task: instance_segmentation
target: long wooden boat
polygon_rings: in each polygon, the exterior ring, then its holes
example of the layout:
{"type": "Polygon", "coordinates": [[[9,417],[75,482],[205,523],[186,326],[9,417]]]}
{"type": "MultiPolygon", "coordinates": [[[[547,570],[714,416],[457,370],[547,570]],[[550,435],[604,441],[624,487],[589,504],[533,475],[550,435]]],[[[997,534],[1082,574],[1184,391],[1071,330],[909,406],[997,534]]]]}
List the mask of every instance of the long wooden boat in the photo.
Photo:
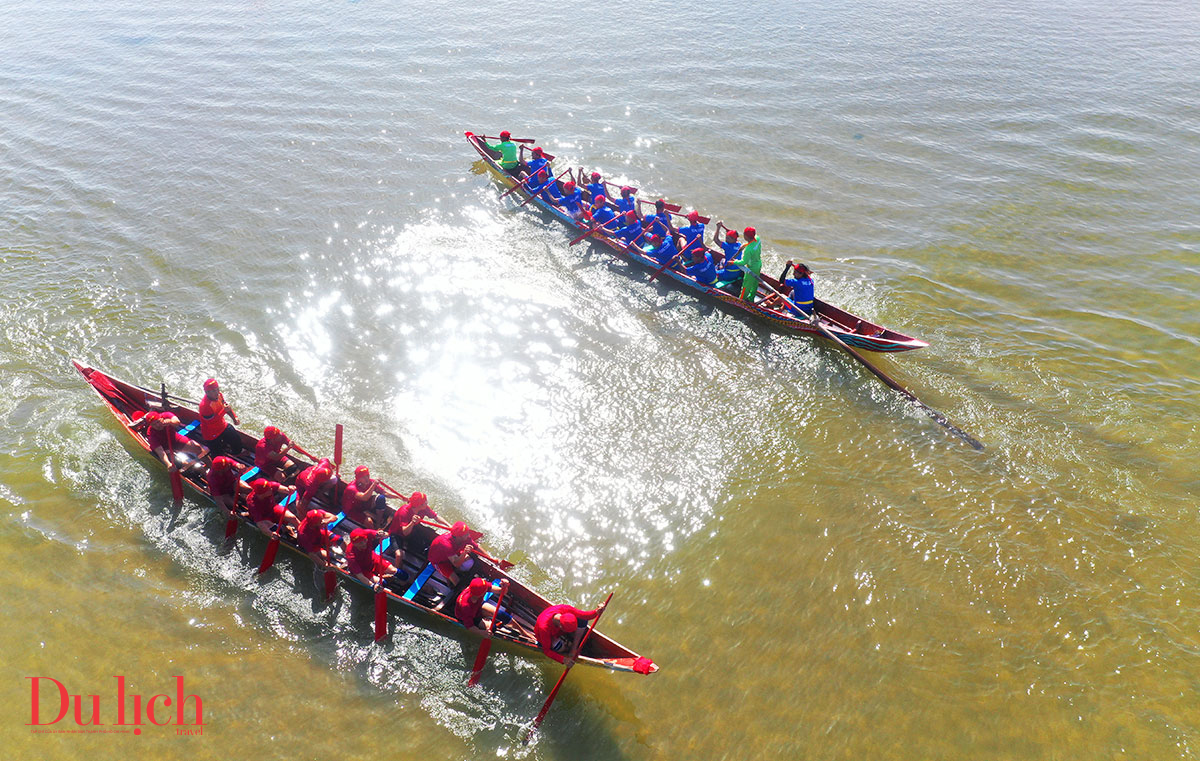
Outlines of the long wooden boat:
{"type": "MultiPolygon", "coordinates": [[[[73,365],[98,394],[131,438],[146,452],[151,451],[145,434],[130,427],[149,411],[168,410],[181,420],[184,436],[199,438],[197,403],[122,381],[73,360],[73,365]]],[[[432,574],[432,566],[427,564],[424,554],[438,530],[426,525],[418,525],[407,543],[402,569],[408,575],[405,581],[392,580],[385,586],[388,603],[417,610],[431,618],[478,635],[477,630],[465,628],[453,615],[454,607],[450,589],[432,574]]],[[[541,650],[531,633],[538,614],[552,603],[510,576],[496,564],[476,554],[471,574],[491,580],[508,579],[509,585],[503,605],[520,623],[522,627],[501,627],[494,632],[494,641],[506,643],[517,650],[541,655],[541,650]]],[[[595,632],[587,641],[577,661],[618,671],[653,673],[659,669],[656,664],[599,632],[595,632]]],[[[257,438],[240,431],[244,450],[237,460],[250,468],[257,438]]],[[[184,475],[184,483],[200,496],[210,498],[205,478],[194,475],[184,475]]],[[[344,536],[357,526],[346,517],[334,525],[334,532],[344,536]]],[[[291,539],[284,535],[280,543],[304,558],[310,557],[291,539]]],[[[342,579],[363,587],[367,585],[339,568],[337,572],[342,579]]],[[[238,519],[250,530],[266,535],[243,513],[238,519]]],[[[317,498],[313,504],[335,514],[340,512],[338,508],[317,498]]],[[[313,464],[297,457],[292,457],[303,467],[313,464]]],[[[244,481],[253,475],[243,475],[244,481]]]]}
{"type": "MultiPolygon", "coordinates": [[[[681,287],[718,302],[737,313],[757,319],[784,333],[820,336],[820,330],[809,321],[798,318],[783,305],[773,300],[763,299],[753,304],[747,302],[734,293],[705,285],[692,278],[678,264],[662,272],[662,277],[669,278],[681,287]]],[[[814,299],[814,309],[823,326],[847,344],[866,350],[881,352],[900,352],[929,346],[926,342],[880,326],[819,299],[814,299]]],[[[658,270],[661,263],[636,246],[628,246],[615,237],[601,233],[595,233],[590,237],[630,261],[652,270],[658,270]]],[[[481,136],[467,132],[467,140],[482,158],[491,174],[509,189],[520,181],[499,165],[499,152],[490,149],[481,136]]],[[[580,234],[592,228],[588,224],[575,221],[566,211],[538,197],[530,201],[580,234]]],[[[759,278],[777,289],[782,288],[779,280],[762,272],[759,278]]],[[[529,199],[523,188],[515,192],[523,198],[529,199]]],[[[587,190],[583,189],[584,197],[590,199],[587,190]]],[[[557,181],[561,190],[562,179],[557,181]]]]}

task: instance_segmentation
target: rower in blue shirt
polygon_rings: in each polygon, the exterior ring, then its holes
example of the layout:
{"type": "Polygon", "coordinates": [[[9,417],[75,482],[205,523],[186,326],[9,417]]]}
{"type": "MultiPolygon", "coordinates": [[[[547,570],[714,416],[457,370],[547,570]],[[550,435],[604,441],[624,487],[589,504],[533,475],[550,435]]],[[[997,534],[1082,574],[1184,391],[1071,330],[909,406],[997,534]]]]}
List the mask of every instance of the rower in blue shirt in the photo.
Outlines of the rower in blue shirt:
{"type": "Polygon", "coordinates": [[[638,211],[637,206],[637,200],[634,196],[634,189],[628,186],[623,186],[620,191],[620,197],[613,200],[618,210],[622,215],[632,211],[636,216],[638,211]]]}
{"type": "MultiPolygon", "coordinates": [[[[719,239],[719,230],[714,235],[714,242],[719,245],[722,255],[721,261],[717,264],[724,265],[737,259],[740,253],[740,245],[738,242],[738,232],[735,230],[727,230],[724,241],[719,239]]],[[[717,227],[722,227],[719,223],[717,227]]]]}
{"type": "Polygon", "coordinates": [[[648,233],[660,235],[665,238],[670,237],[673,232],[670,222],[670,215],[665,206],[665,201],[659,198],[655,203],[656,210],[654,214],[644,217],[643,222],[652,225],[648,233]]]}
{"type": "Polygon", "coordinates": [[[576,221],[582,217],[584,210],[583,204],[582,191],[577,188],[574,181],[569,180],[563,184],[562,202],[562,206],[576,221]]]}
{"type": "Polygon", "coordinates": [[[598,196],[607,196],[606,186],[602,180],[602,175],[598,172],[592,172],[590,176],[591,181],[586,186],[586,190],[588,191],[589,197],[593,199],[598,196]]]}
{"type": "Polygon", "coordinates": [[[686,269],[688,275],[702,284],[710,287],[714,286],[717,280],[717,271],[707,250],[702,247],[691,248],[691,263],[686,269]]]}
{"type": "Polygon", "coordinates": [[[651,234],[649,238],[649,244],[642,249],[661,265],[665,265],[676,257],[679,252],[674,241],[673,236],[669,235],[665,237],[657,234],[651,234]]]}
{"type": "Polygon", "coordinates": [[[703,237],[705,229],[704,223],[700,222],[700,216],[698,212],[694,210],[687,215],[687,219],[690,224],[679,229],[679,232],[683,238],[685,250],[698,247],[703,248],[703,237]]]}
{"type": "Polygon", "coordinates": [[[641,238],[643,231],[640,221],[634,211],[629,211],[624,214],[624,223],[622,227],[618,229],[615,236],[624,243],[629,246],[636,245],[641,238]]]}
{"type": "Polygon", "coordinates": [[[722,266],[718,270],[719,287],[725,287],[732,284],[740,288],[740,282],[744,273],[740,267],[734,263],[740,256],[741,247],[738,241],[738,233],[734,230],[727,230],[725,240],[720,242],[722,253],[722,266]]]}
{"type": "Polygon", "coordinates": [[[787,309],[797,316],[811,317],[813,313],[814,299],[814,285],[810,276],[812,271],[803,263],[795,263],[789,260],[785,266],[779,278],[780,282],[790,290],[789,300],[794,304],[795,308],[789,305],[787,309]],[[793,276],[788,278],[789,270],[792,270],[793,276]]]}
{"type": "Polygon", "coordinates": [[[543,200],[552,205],[559,205],[562,201],[562,196],[557,187],[557,182],[554,177],[550,175],[546,169],[541,169],[529,184],[528,189],[531,195],[539,195],[543,200]]]}
{"type": "Polygon", "coordinates": [[[550,162],[544,157],[544,153],[542,147],[534,147],[532,150],[532,156],[528,163],[529,171],[531,175],[536,175],[540,170],[545,169],[548,175],[553,176],[553,172],[550,166],[550,162]]]}
{"type": "Polygon", "coordinates": [[[608,206],[606,197],[603,194],[593,195],[591,204],[588,214],[594,224],[604,226],[608,229],[612,229],[607,224],[617,217],[616,212],[608,206]]]}

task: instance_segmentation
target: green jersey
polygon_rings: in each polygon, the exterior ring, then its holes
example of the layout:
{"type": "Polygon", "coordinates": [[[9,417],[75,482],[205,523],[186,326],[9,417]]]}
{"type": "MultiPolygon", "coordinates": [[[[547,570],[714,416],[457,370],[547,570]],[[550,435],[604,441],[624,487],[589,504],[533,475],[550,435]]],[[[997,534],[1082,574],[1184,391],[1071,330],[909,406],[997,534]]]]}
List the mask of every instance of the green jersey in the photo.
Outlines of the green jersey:
{"type": "Polygon", "coordinates": [[[494,145],[485,142],[488,148],[500,151],[501,155],[500,163],[502,168],[509,170],[517,168],[520,164],[518,157],[518,145],[510,140],[506,140],[494,145]]]}
{"type": "Polygon", "coordinates": [[[761,270],[762,265],[761,254],[761,239],[757,239],[746,244],[737,262],[741,267],[757,275],[761,270]]]}

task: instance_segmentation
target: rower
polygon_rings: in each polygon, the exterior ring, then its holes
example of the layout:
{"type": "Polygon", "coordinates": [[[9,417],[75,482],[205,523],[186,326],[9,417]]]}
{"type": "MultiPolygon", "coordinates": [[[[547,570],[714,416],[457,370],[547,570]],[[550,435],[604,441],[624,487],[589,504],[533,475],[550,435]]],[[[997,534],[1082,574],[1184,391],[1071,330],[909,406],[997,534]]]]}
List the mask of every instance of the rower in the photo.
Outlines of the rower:
{"type": "Polygon", "coordinates": [[[569,180],[563,184],[563,189],[561,205],[570,214],[573,219],[578,220],[582,217],[584,212],[582,195],[582,191],[577,188],[574,181],[569,180]]]}
{"type": "Polygon", "coordinates": [[[674,242],[673,236],[664,237],[656,233],[650,235],[649,244],[642,249],[655,259],[660,265],[665,266],[674,259],[676,258],[679,251],[674,242]]]}
{"type": "Polygon", "coordinates": [[[600,610],[583,611],[566,604],[549,606],[538,616],[535,626],[535,637],[544,654],[551,659],[568,666],[574,663],[577,645],[584,631],[579,628],[579,622],[591,620],[599,616],[600,610]],[[569,654],[565,658],[563,652],[569,654]]]}
{"type": "Polygon", "coordinates": [[[736,262],[745,273],[742,279],[740,298],[746,301],[753,303],[757,294],[759,274],[762,266],[761,255],[761,241],[757,236],[755,228],[747,226],[742,233],[746,241],[741,247],[739,257],[736,262]]]}
{"type": "Polygon", "coordinates": [[[305,515],[309,511],[311,502],[318,494],[337,483],[334,477],[334,467],[328,458],[322,458],[317,464],[305,469],[296,477],[297,493],[297,515],[305,515]]]}
{"type": "Polygon", "coordinates": [[[355,578],[366,583],[378,592],[387,580],[396,575],[398,569],[374,550],[378,542],[385,534],[381,531],[359,528],[350,532],[350,539],[345,548],[346,571],[355,578]]]}
{"type": "Polygon", "coordinates": [[[251,484],[252,489],[247,501],[250,518],[260,530],[271,533],[288,527],[294,532],[299,528],[299,521],[279,499],[294,493],[295,488],[281,484],[275,481],[260,477],[253,480],[251,484]]]}
{"type": "Polygon", "coordinates": [[[427,556],[428,562],[436,567],[437,572],[454,586],[458,585],[460,573],[469,572],[474,563],[470,555],[470,550],[478,547],[466,523],[459,521],[452,525],[450,531],[438,535],[431,543],[427,556]]]}
{"type": "Polygon", "coordinates": [[[241,469],[240,465],[230,457],[224,456],[218,456],[213,459],[207,475],[207,483],[210,496],[224,514],[226,519],[233,518],[236,511],[237,501],[240,493],[243,489],[249,490],[248,486],[239,478],[241,469]]]}
{"type": "Polygon", "coordinates": [[[623,186],[620,190],[620,197],[614,200],[618,212],[625,214],[632,212],[637,216],[638,211],[637,206],[637,200],[634,196],[635,190],[629,186],[623,186]]]}
{"type": "Polygon", "coordinates": [[[414,492],[407,500],[397,508],[384,528],[391,539],[391,544],[395,549],[398,563],[406,547],[407,541],[423,517],[435,521],[440,520],[438,514],[429,506],[426,494],[419,492],[414,492]]]}
{"type": "Polygon", "coordinates": [[[268,479],[282,479],[287,469],[295,464],[287,455],[292,446],[288,437],[278,428],[274,426],[267,426],[264,430],[263,437],[257,442],[255,450],[254,465],[259,468],[261,476],[268,479]]]}
{"type": "Polygon", "coordinates": [[[517,175],[521,165],[518,155],[518,147],[516,143],[510,140],[511,135],[509,131],[505,130],[500,132],[500,143],[492,145],[483,140],[484,145],[490,149],[501,153],[500,164],[501,168],[513,175],[517,175]]]}
{"type": "Polygon", "coordinates": [[[814,285],[810,276],[812,271],[803,263],[796,263],[789,260],[785,266],[779,278],[780,282],[790,290],[790,298],[791,304],[787,306],[790,311],[798,316],[811,317],[813,313],[814,299],[814,285]],[[788,278],[789,270],[793,272],[793,277],[788,278]]]}
{"type": "Polygon", "coordinates": [[[588,211],[588,215],[594,224],[602,226],[606,232],[610,231],[609,224],[612,220],[616,219],[617,215],[611,208],[607,206],[607,198],[602,194],[592,196],[592,202],[588,211]]]}
{"type": "Polygon", "coordinates": [[[528,188],[529,195],[540,195],[541,199],[551,205],[559,205],[563,200],[555,178],[549,173],[548,169],[544,168],[539,170],[533,181],[529,183],[528,188]]]}
{"type": "Polygon", "coordinates": [[[488,631],[491,618],[498,617],[498,623],[502,625],[508,624],[512,619],[511,613],[501,607],[498,612],[495,603],[485,601],[489,591],[497,594],[508,589],[509,583],[507,579],[491,582],[481,577],[471,578],[469,585],[457,596],[455,608],[455,617],[464,627],[488,631]]]}
{"type": "Polygon", "coordinates": [[[590,198],[594,200],[597,196],[607,196],[605,184],[602,179],[602,175],[598,172],[593,171],[590,175],[591,182],[585,186],[590,198]]]}
{"type": "Polygon", "coordinates": [[[627,211],[624,215],[624,224],[615,232],[615,237],[628,246],[635,245],[637,241],[641,239],[643,231],[639,220],[635,211],[627,211]]]}
{"type": "MultiPolygon", "coordinates": [[[[722,260],[718,264],[725,267],[729,267],[734,260],[738,257],[740,246],[738,242],[738,232],[734,230],[727,230],[725,236],[725,240],[719,240],[719,231],[714,234],[714,243],[719,245],[722,256],[722,260]]],[[[737,272],[740,278],[740,268],[737,272]]]]}
{"type": "Polygon", "coordinates": [[[546,170],[548,176],[552,176],[553,173],[550,166],[550,162],[545,158],[544,152],[541,147],[534,147],[532,150],[532,156],[527,163],[530,175],[537,175],[542,169],[546,170]]]}
{"type": "Polygon", "coordinates": [[[165,412],[147,411],[144,416],[129,426],[132,431],[145,427],[145,436],[151,453],[172,473],[179,470],[178,459],[191,459],[185,470],[203,472],[204,466],[202,459],[210,453],[206,447],[185,437],[177,429],[181,422],[171,412],[165,412]],[[170,455],[173,450],[175,458],[170,455]]]}
{"type": "Polygon", "coordinates": [[[297,530],[297,540],[299,545],[309,556],[315,562],[325,566],[333,565],[334,559],[332,554],[334,546],[337,542],[338,535],[328,529],[327,525],[337,520],[336,516],[329,512],[319,509],[312,509],[307,511],[297,530]]]}
{"type": "Polygon", "coordinates": [[[203,383],[204,395],[198,407],[201,439],[213,454],[219,455],[224,454],[235,455],[240,453],[243,449],[242,439],[238,432],[225,421],[226,416],[236,425],[240,424],[236,413],[226,404],[217,380],[210,378],[203,383]]]}
{"type": "Polygon", "coordinates": [[[656,212],[643,218],[643,225],[647,224],[652,225],[648,233],[657,234],[664,237],[669,237],[674,231],[670,222],[670,215],[665,206],[665,201],[659,198],[655,203],[656,212]]]}
{"type": "Polygon", "coordinates": [[[683,239],[683,250],[688,251],[694,248],[703,248],[703,237],[705,229],[704,223],[700,222],[700,216],[698,212],[693,210],[686,217],[690,224],[686,226],[679,228],[679,232],[683,239]]]}
{"type": "Polygon", "coordinates": [[[687,274],[701,284],[711,287],[716,285],[718,274],[707,250],[701,246],[691,249],[691,264],[686,267],[687,274]]]}
{"type": "Polygon", "coordinates": [[[371,479],[369,469],[365,466],[359,466],[354,470],[355,480],[346,486],[342,499],[342,509],[347,519],[363,527],[373,529],[383,524],[387,509],[386,498],[377,481],[371,479]]]}

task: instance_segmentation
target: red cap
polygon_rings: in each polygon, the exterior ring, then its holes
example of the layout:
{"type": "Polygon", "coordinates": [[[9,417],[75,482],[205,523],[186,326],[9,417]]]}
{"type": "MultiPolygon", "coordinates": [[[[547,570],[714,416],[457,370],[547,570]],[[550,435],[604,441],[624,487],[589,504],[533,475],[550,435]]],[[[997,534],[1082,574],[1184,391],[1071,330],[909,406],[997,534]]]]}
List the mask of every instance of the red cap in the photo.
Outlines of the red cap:
{"type": "Polygon", "coordinates": [[[637,216],[634,211],[629,211],[625,213],[625,219],[630,222],[637,221],[637,216]]]}
{"type": "Polygon", "coordinates": [[[462,536],[468,533],[469,529],[466,523],[461,521],[459,521],[454,523],[451,527],[450,533],[455,536],[462,536]]]}
{"type": "Polygon", "coordinates": [[[568,181],[564,183],[564,189],[569,190],[573,190],[576,186],[574,181],[568,181]]]}
{"type": "Polygon", "coordinates": [[[500,131],[500,137],[502,140],[506,140],[510,138],[511,134],[508,130],[500,131]]]}
{"type": "Polygon", "coordinates": [[[427,505],[427,497],[424,493],[417,491],[412,494],[408,500],[410,504],[417,507],[421,507],[427,505]]]}
{"type": "Polygon", "coordinates": [[[214,378],[209,378],[203,382],[203,387],[206,391],[212,389],[219,389],[218,381],[214,378]]]}
{"type": "Polygon", "coordinates": [[[746,227],[744,230],[744,236],[750,239],[754,239],[756,235],[756,231],[754,227],[746,227]]]}
{"type": "Polygon", "coordinates": [[[738,236],[738,232],[734,230],[727,230],[726,241],[732,241],[736,240],[738,236]]]}
{"type": "Polygon", "coordinates": [[[536,156],[540,156],[543,154],[543,150],[540,146],[532,148],[532,154],[536,156]]]}
{"type": "Polygon", "coordinates": [[[375,530],[360,528],[350,531],[350,539],[352,543],[358,543],[366,541],[370,541],[372,542],[377,538],[378,534],[375,530]]]}
{"type": "Polygon", "coordinates": [[[661,198],[655,201],[655,206],[657,211],[662,211],[665,206],[665,200],[661,198]]]}
{"type": "Polygon", "coordinates": [[[365,479],[370,477],[370,473],[367,466],[359,466],[355,469],[354,473],[356,480],[361,479],[365,479]]]}
{"type": "Polygon", "coordinates": [[[267,479],[263,478],[257,478],[252,481],[251,486],[256,491],[270,491],[273,487],[273,483],[267,479]]]}
{"type": "Polygon", "coordinates": [[[621,191],[622,196],[626,196],[634,192],[632,187],[628,186],[622,186],[621,191]]]}
{"type": "Polygon", "coordinates": [[[563,613],[559,614],[562,631],[569,633],[575,632],[578,627],[578,619],[573,613],[563,613]]]}
{"type": "Polygon", "coordinates": [[[596,195],[593,201],[593,205],[597,204],[602,205],[606,204],[607,198],[603,195],[596,195]]]}
{"type": "Polygon", "coordinates": [[[686,218],[691,222],[694,223],[698,222],[700,216],[698,212],[694,210],[689,212],[686,218]]]}
{"type": "Polygon", "coordinates": [[[268,426],[264,428],[264,438],[271,439],[279,438],[282,434],[282,432],[277,426],[268,426]]]}
{"type": "Polygon", "coordinates": [[[654,234],[650,236],[651,242],[657,243],[662,241],[663,237],[658,234],[654,234]]]}
{"type": "Polygon", "coordinates": [[[598,172],[592,172],[590,176],[592,180],[600,180],[602,175],[598,172]]]}
{"type": "Polygon", "coordinates": [[[221,455],[213,459],[212,464],[212,469],[221,472],[228,470],[234,467],[234,460],[226,456],[221,455]]]}
{"type": "Polygon", "coordinates": [[[159,419],[159,413],[156,411],[150,410],[143,415],[143,419],[148,422],[152,422],[159,419]]]}
{"type": "Polygon", "coordinates": [[[469,586],[472,596],[478,596],[483,594],[484,592],[490,585],[488,581],[480,577],[476,577],[471,579],[469,586]]]}

